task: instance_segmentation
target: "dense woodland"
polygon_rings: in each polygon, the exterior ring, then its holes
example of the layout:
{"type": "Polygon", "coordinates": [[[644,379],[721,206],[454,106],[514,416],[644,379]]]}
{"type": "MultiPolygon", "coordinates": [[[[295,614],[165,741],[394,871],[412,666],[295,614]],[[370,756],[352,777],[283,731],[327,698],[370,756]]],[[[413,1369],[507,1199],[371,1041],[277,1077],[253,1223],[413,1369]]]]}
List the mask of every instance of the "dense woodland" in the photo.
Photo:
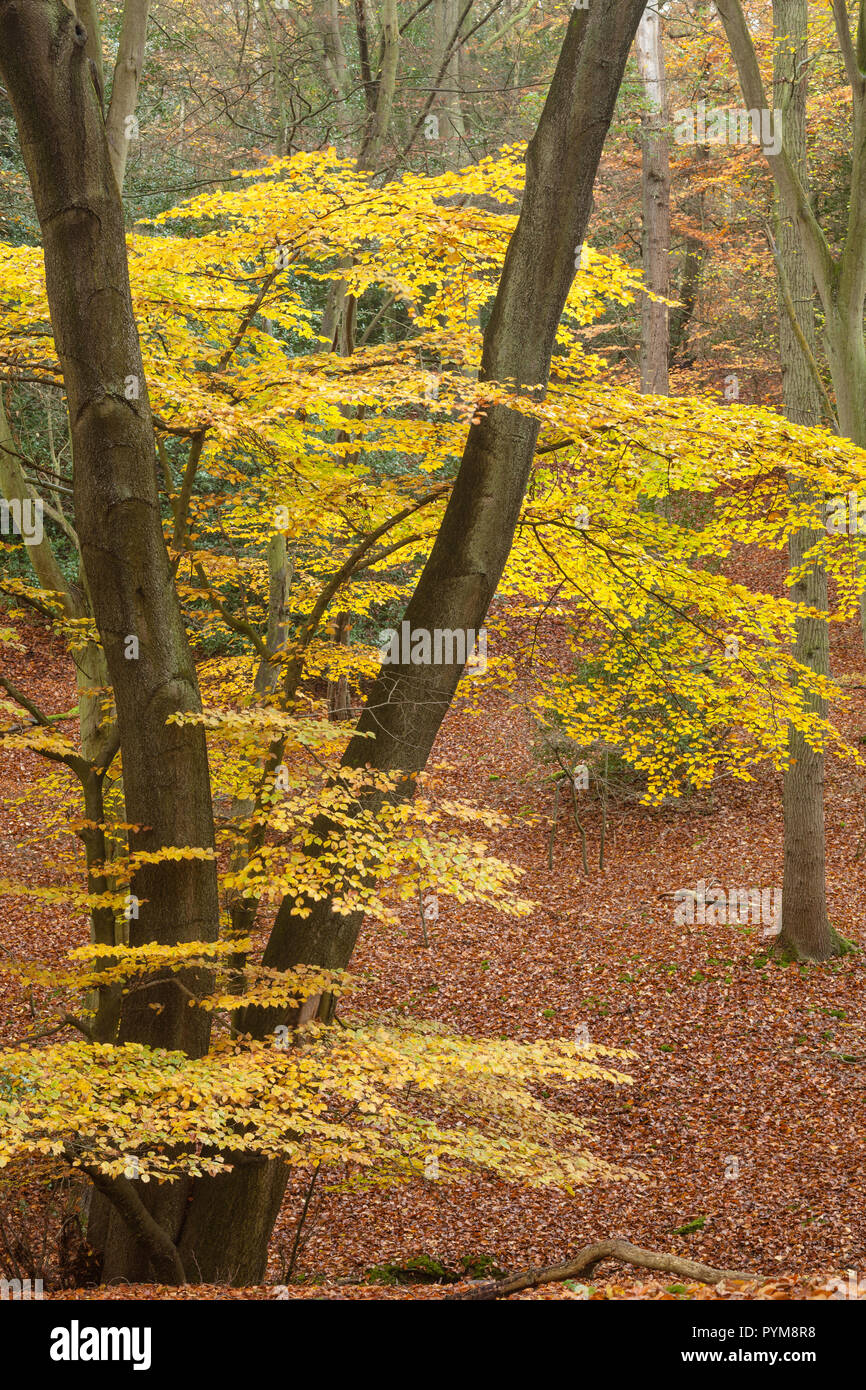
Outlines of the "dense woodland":
{"type": "Polygon", "coordinates": [[[550,1300],[827,1300],[866,1296],[863,865],[866,860],[866,7],[841,0],[561,0],[0,0],[0,1294],[52,1298],[542,1298],[550,1300]]]}

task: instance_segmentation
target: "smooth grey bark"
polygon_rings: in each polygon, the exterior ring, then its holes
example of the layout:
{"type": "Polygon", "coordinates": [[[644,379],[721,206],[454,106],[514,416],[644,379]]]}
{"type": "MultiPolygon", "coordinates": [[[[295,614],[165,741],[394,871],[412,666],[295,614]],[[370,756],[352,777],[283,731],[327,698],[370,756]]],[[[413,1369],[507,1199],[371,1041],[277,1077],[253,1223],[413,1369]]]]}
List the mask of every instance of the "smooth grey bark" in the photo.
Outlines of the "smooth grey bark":
{"type": "MultiPolygon", "coordinates": [[[[794,225],[824,311],[824,343],[834,390],[840,433],[861,447],[866,447],[866,342],[864,338],[864,306],[866,302],[866,3],[859,4],[856,42],[852,39],[845,0],[832,0],[839,46],[852,92],[851,173],[849,187],[849,215],[842,248],[837,256],[832,252],[810,202],[788,143],[783,123],[781,149],[775,154],[770,146],[764,153],[787,213],[794,225]]],[[[716,0],[738,70],[742,92],[749,109],[768,110],[754,43],[740,0],[716,0]]],[[[866,642],[866,589],[861,597],[861,629],[866,642]]]]}
{"type": "MultiPolygon", "coordinates": [[[[642,264],[644,281],[650,291],[666,300],[670,297],[670,197],[671,187],[668,138],[665,127],[667,102],[661,25],[658,10],[648,7],[641,20],[635,42],[638,68],[643,85],[647,110],[642,118],[642,264]]],[[[642,301],[640,366],[642,393],[669,395],[668,365],[670,342],[668,305],[645,294],[642,301]]]]}
{"type": "Polygon", "coordinates": [[[118,50],[114,71],[110,103],[106,120],[106,129],[112,165],[118,187],[122,192],[130,143],[133,136],[135,113],[143,64],[150,0],[125,0],[118,50]]]}
{"type": "Polygon", "coordinates": [[[312,16],[321,41],[321,65],[325,80],[334,100],[336,124],[340,133],[341,141],[345,141],[349,133],[350,110],[348,104],[348,94],[349,88],[347,58],[341,30],[339,0],[315,0],[312,16]]]}
{"type": "Polygon", "coordinates": [[[96,7],[96,0],[63,0],[64,6],[70,13],[84,24],[87,34],[86,50],[88,58],[93,62],[100,85],[103,81],[103,68],[100,37],[100,32],[96,7]]]}
{"type": "MultiPolygon", "coordinates": [[[[774,945],[782,956],[819,960],[838,953],[840,942],[828,923],[826,901],[824,798],[825,754],[812,748],[799,730],[789,727],[789,767],[783,779],[784,857],[781,932],[774,945]]],[[[796,227],[779,199],[777,241],[777,260],[780,280],[779,305],[779,343],[785,416],[800,425],[821,426],[822,399],[807,352],[815,363],[816,343],[813,280],[796,227]]],[[[798,178],[808,197],[807,123],[808,23],[807,0],[774,0],[774,106],[783,112],[784,140],[798,178]]],[[[796,620],[795,659],[816,673],[829,675],[829,630],[826,618],[803,618],[796,620]]],[[[791,599],[825,613],[829,602],[825,567],[816,563],[791,589],[791,599]]],[[[802,527],[789,540],[790,569],[798,569],[809,550],[821,539],[821,532],[802,527]]],[[[826,719],[828,702],[810,695],[807,706],[826,719]]],[[[809,494],[810,489],[791,485],[793,495],[809,494]]]]}
{"type": "Polygon", "coordinates": [[[466,10],[465,0],[434,0],[434,46],[439,92],[434,107],[438,123],[438,144],[432,147],[448,168],[459,155],[461,142],[465,133],[460,92],[460,45],[455,39],[466,10]]]}
{"type": "Polygon", "coordinates": [[[381,30],[381,62],[376,82],[376,98],[358,160],[358,167],[364,169],[376,169],[382,161],[386,141],[391,127],[400,53],[400,33],[396,0],[382,0],[380,16],[381,30]]]}

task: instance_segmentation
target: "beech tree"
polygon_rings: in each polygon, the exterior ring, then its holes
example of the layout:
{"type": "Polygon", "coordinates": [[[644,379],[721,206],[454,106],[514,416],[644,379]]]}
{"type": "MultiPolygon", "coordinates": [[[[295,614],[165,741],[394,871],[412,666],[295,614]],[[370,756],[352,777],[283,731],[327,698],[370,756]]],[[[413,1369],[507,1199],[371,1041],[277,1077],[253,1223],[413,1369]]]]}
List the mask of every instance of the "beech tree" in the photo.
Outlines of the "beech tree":
{"type": "MultiPolygon", "coordinates": [[[[768,145],[764,152],[778,190],[785,216],[790,218],[824,312],[823,338],[834,391],[839,431],[861,447],[866,445],[866,342],[864,338],[864,305],[866,301],[866,54],[866,8],[859,6],[855,35],[852,31],[845,0],[833,0],[832,6],[838,45],[852,95],[848,216],[841,250],[835,255],[811,203],[798,166],[798,125],[794,107],[790,134],[784,120],[778,152],[768,145]]],[[[755,43],[740,0],[720,0],[717,6],[738,70],[740,83],[747,106],[763,112],[769,109],[755,43]]],[[[866,597],[861,600],[861,627],[866,639],[866,597]]],[[[792,28],[794,50],[798,50],[798,29],[792,28]]]]}
{"type": "MultiPolygon", "coordinates": [[[[785,410],[789,418],[814,425],[825,415],[837,423],[818,366],[813,297],[816,289],[824,312],[824,337],[840,431],[859,445],[866,441],[862,404],[865,383],[863,323],[866,269],[861,181],[864,159],[862,111],[866,81],[863,71],[863,9],[859,14],[857,43],[852,42],[845,0],[832,5],[837,38],[853,95],[852,166],[848,225],[840,255],[832,253],[810,199],[806,133],[806,97],[809,71],[808,7],[793,0],[774,0],[774,108],[782,114],[778,154],[767,147],[764,152],[776,185],[779,208],[777,242],[774,246],[779,282],[780,353],[785,410]]],[[[829,925],[826,906],[823,792],[825,756],[792,728],[790,765],[784,781],[785,857],[782,921],[778,949],[785,954],[817,961],[847,951],[847,943],[829,925]]],[[[796,599],[821,614],[828,609],[827,578],[821,554],[822,532],[815,524],[803,527],[790,541],[789,556],[796,599]]],[[[718,7],[738,70],[743,94],[749,107],[768,110],[754,39],[739,0],[723,0],[718,7]]],[[[812,616],[799,619],[796,643],[798,657],[818,673],[829,672],[829,635],[825,619],[812,616]]],[[[818,523],[824,498],[811,490],[818,523]]],[[[819,700],[815,711],[826,713],[826,703],[819,700]]],[[[866,609],[860,597],[861,628],[866,609]]]]}
{"type": "MultiPolygon", "coordinates": [[[[591,206],[593,180],[643,3],[623,0],[572,14],[536,135],[526,154],[527,181],[519,220],[510,243],[484,341],[479,380],[512,381],[542,392],[548,376],[556,331],[575,268],[575,249],[583,240],[591,206]]],[[[539,423],[504,407],[493,406],[469,431],[461,465],[435,543],[404,617],[412,629],[480,629],[507,558],[531,468],[539,423]]],[[[401,665],[382,668],[343,761],[347,768],[422,770],[460,678],[462,663],[423,666],[401,665]]],[[[287,1177],[281,1164],[227,1176],[232,1211],[244,1213],[231,1231],[219,1220],[227,1201],[216,1185],[204,1190],[188,1215],[182,1241],[208,1267],[229,1255],[249,1272],[262,1266],[264,1247],[252,1251],[242,1232],[259,1211],[277,1212],[287,1177]]],[[[263,960],[266,968],[286,970],[300,963],[342,968],[350,962],[361,923],[360,914],[338,915],[328,899],[303,905],[301,912],[287,899],[279,908],[263,960]]],[[[260,1010],[245,1020],[246,1029],[258,1036],[274,1024],[273,1012],[260,1010]]]]}
{"type": "Polygon", "coordinates": [[[641,388],[649,393],[667,394],[670,345],[669,306],[671,237],[670,228],[670,174],[668,136],[664,125],[668,117],[667,107],[663,41],[659,11],[648,5],[638,28],[635,47],[647,110],[642,123],[642,262],[646,284],[655,297],[645,296],[642,305],[641,388]]]}
{"type": "MultiPolygon", "coordinates": [[[[800,958],[821,959],[845,949],[827,919],[824,818],[824,752],[814,748],[793,725],[790,732],[790,765],[784,777],[785,856],[781,930],[776,949],[800,958]]],[[[820,382],[815,373],[816,339],[812,276],[790,209],[781,202],[778,221],[779,343],[785,411],[788,418],[807,425],[818,425],[823,415],[820,382]]],[[[799,181],[808,195],[809,177],[806,143],[806,103],[808,83],[808,12],[806,0],[774,0],[774,105],[783,112],[784,141],[799,181]]],[[[813,529],[801,528],[789,541],[790,567],[795,577],[794,596],[821,615],[828,610],[827,573],[820,561],[804,567],[804,561],[820,537],[813,529]]],[[[797,620],[796,657],[820,674],[829,674],[829,631],[826,619],[817,616],[797,620]]],[[[819,715],[826,715],[826,702],[818,699],[813,707],[819,715]]]]}
{"type": "MultiPolygon", "coordinates": [[[[0,884],[0,891],[90,912],[95,934],[62,968],[3,957],[0,968],[37,990],[99,992],[98,1013],[63,1014],[2,1053],[0,1166],[41,1158],[85,1173],[95,1189],[88,1228],[106,1279],[262,1278],[271,1230],[292,1168],[347,1163],[387,1183],[414,1175],[432,1157],[453,1175],[474,1164],[519,1181],[564,1183],[622,1175],[569,1141],[581,1124],[534,1101],[532,1087],[620,1077],[579,1045],[471,1041],[408,1022],[333,1019],[362,919],[393,922],[427,879],[452,899],[525,916],[516,871],[472,837],[503,818],[452,797],[438,810],[427,756],[471,657],[471,643],[447,641],[431,660],[430,635],[496,634],[507,610],[511,651],[545,610],[564,628],[579,680],[548,650],[533,655],[539,695],[532,712],[580,745],[614,747],[643,779],[649,804],[710,784],[719,769],[748,782],[757,768],[784,767],[790,737],[854,754],[823,716],[832,683],[791,648],[796,624],[815,616],[801,605],[746,589],[719,565],[739,542],[777,549],[814,525],[814,487],[841,491],[866,476],[864,457],[850,442],[759,409],[636,392],[610,376],[580,342],[580,330],[642,290],[636,271],[584,242],[592,179],[620,79],[608,63],[612,24],[620,73],[640,7],[572,17],[545,111],[524,163],[515,148],[445,175],[382,177],[330,150],[272,159],[149,219],[124,241],[111,158],[87,103],[98,99],[76,18],[48,0],[0,5],[0,31],[23,43],[9,72],[45,232],[45,259],[37,246],[2,243],[0,362],[22,400],[27,384],[66,393],[74,423],[75,513],[63,535],[82,547],[82,589],[125,572],[119,593],[71,612],[54,553],[33,548],[39,588],[3,575],[3,594],[36,603],[68,646],[113,647],[126,715],[114,722],[112,669],[89,693],[100,738],[88,755],[27,692],[0,675],[3,747],[47,758],[56,844],[81,839],[86,856],[58,853],[54,882],[0,884]],[[198,776],[199,807],[169,833],[161,800],[189,795],[154,766],[162,838],[104,801],[105,770],[137,765],[140,721],[155,760],[170,751],[175,776],[198,776]],[[402,620],[411,641],[343,643],[347,615],[366,623],[406,602],[412,584],[389,569],[393,560],[423,571],[402,620]],[[70,173],[51,185],[52,111],[69,105],[86,129],[62,148],[92,163],[81,193],[70,173]],[[138,898],[166,878],[192,901],[198,872],[217,873],[224,908],[176,924],[168,897],[138,898]],[[65,226],[82,223],[96,318],[61,275],[82,252],[58,244],[65,226]],[[357,731],[328,718],[314,681],[369,695],[357,731]],[[94,361],[101,374],[81,382],[84,329],[119,299],[121,343],[104,334],[94,361]],[[394,301],[411,327],[370,341],[394,301]],[[698,499],[703,523],[682,518],[677,495],[698,499]],[[65,1027],[85,1034],[86,1043],[43,1043],[65,1027]],[[55,96],[34,110],[30,79],[55,96]],[[89,504],[111,537],[102,550],[89,504]]],[[[824,535],[820,548],[848,613],[859,577],[849,549],[824,535]]],[[[509,685],[511,655],[496,653],[490,679],[509,685]]],[[[17,644],[15,630],[0,626],[0,649],[17,644]]],[[[3,456],[23,467],[11,432],[3,456]]],[[[138,775],[135,809],[149,815],[138,775]]]]}
{"type": "MultiPolygon", "coordinates": [[[[115,697],[131,848],[143,857],[133,885],[142,906],[129,941],[168,947],[217,941],[218,911],[210,780],[203,729],[192,719],[202,706],[160,523],[153,427],[130,292],[122,208],[84,23],[59,0],[0,0],[0,70],[12,104],[42,232],[51,320],[65,384],[72,431],[75,501],[84,571],[115,697]]],[[[555,336],[590,211],[593,179],[644,0],[601,0],[572,15],[536,134],[528,149],[526,190],[485,335],[480,380],[513,381],[540,398],[548,377],[555,336]]],[[[231,1173],[162,1185],[133,1204],[125,1178],[100,1181],[113,1210],[92,1233],[104,1256],[103,1276],[133,1278],[153,1260],[212,1278],[227,1272],[241,1284],[262,1277],[268,1240],[286,1182],[286,1165],[271,1159],[235,1167],[231,1173]]],[[[507,558],[533,457],[539,421],[495,404],[470,429],[461,466],[436,542],[405,616],[415,628],[479,629],[507,558]]],[[[459,680],[462,662],[432,668],[392,667],[380,675],[345,759],[348,768],[421,770],[459,680]]],[[[207,1045],[207,1016],[188,1006],[184,991],[206,990],[209,971],[198,962],[175,982],[158,976],[148,997],[128,995],[121,1014],[118,1041],[200,1056],[207,1045]]],[[[339,917],[325,900],[306,915],[280,908],[263,964],[283,971],[296,963],[342,967],[349,962],[359,926],[357,916],[339,917]]],[[[273,1008],[248,1018],[253,1035],[273,1025],[273,1008]]]]}

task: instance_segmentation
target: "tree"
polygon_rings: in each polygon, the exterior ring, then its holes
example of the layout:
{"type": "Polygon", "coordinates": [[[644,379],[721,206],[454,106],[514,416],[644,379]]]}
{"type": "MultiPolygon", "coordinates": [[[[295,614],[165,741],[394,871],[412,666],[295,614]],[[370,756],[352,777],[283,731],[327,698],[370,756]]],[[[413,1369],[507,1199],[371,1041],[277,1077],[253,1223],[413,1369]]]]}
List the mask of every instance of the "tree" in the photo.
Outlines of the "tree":
{"type": "MultiPolygon", "coordinates": [[[[135,112],[144,59],[144,50],[150,4],[150,0],[125,0],[116,62],[106,123],[106,128],[112,166],[119,189],[123,190],[128,150],[136,128],[135,112]]],[[[98,47],[99,27],[93,0],[88,0],[88,8],[92,15],[91,19],[79,5],[80,17],[88,33],[95,33],[98,47]]]]}
{"type": "MultiPolygon", "coordinates": [[[[557,326],[574,273],[575,248],[581,244],[589,214],[594,176],[642,3],[606,3],[572,15],[536,135],[527,152],[527,181],[520,217],[511,240],[484,340],[480,380],[513,380],[538,392],[547,380],[557,326]]],[[[430,556],[403,618],[413,630],[479,630],[505,563],[530,470],[539,423],[494,405],[469,431],[461,466],[430,556]]],[[[342,763],[347,769],[421,771],[456,688],[463,664],[420,667],[402,665],[382,669],[342,763]]],[[[230,1256],[248,1274],[262,1267],[264,1246],[251,1250],[243,1232],[254,1212],[263,1206],[276,1213],[285,1183],[285,1171],[276,1164],[250,1178],[229,1176],[236,1222],[230,1231],[220,1219],[227,1201],[214,1187],[205,1190],[187,1218],[183,1241],[206,1269],[230,1256]]],[[[266,968],[287,970],[299,963],[343,967],[350,962],[360,925],[360,914],[338,915],[328,899],[305,904],[300,912],[288,899],[280,906],[263,960],[266,968]]],[[[246,1017],[244,1027],[259,1037],[278,1021],[271,1010],[246,1017]]],[[[319,826],[319,838],[327,838],[328,825],[319,826]]]]}
{"type": "MultiPolygon", "coordinates": [[[[87,792],[92,802],[93,819],[101,823],[111,816],[112,803],[121,803],[115,819],[124,822],[122,784],[105,762],[107,751],[116,747],[116,731],[105,718],[104,705],[110,682],[104,652],[97,641],[78,646],[73,657],[79,696],[79,719],[87,792]]],[[[110,159],[119,191],[123,192],[128,149],[136,128],[135,110],[143,63],[150,0],[125,0],[106,123],[110,159]]],[[[77,582],[68,581],[47,536],[38,545],[27,550],[41,588],[59,596],[66,616],[74,622],[85,624],[93,617],[87,583],[80,566],[77,582]]],[[[15,444],[0,389],[0,497],[35,500],[34,484],[27,479],[21,455],[15,444]]],[[[99,17],[95,0],[68,0],[66,8],[80,19],[86,34],[85,50],[98,90],[103,105],[104,71],[99,17]]],[[[94,1023],[96,1037],[112,1037],[117,1023],[118,1001],[116,991],[102,990],[98,1003],[101,1010],[94,1023]]],[[[98,909],[92,916],[92,940],[112,945],[124,938],[111,913],[98,909]]],[[[60,508],[60,497],[55,493],[55,507],[48,510],[81,555],[79,537],[60,508]]],[[[89,851],[95,863],[112,858],[112,841],[103,835],[95,845],[91,831],[89,851]]]]}
{"type": "MultiPolygon", "coordinates": [[[[823,789],[825,756],[792,725],[790,733],[790,765],[784,775],[785,856],[781,932],[776,948],[795,957],[821,960],[845,948],[827,920],[823,789]]],[[[820,381],[815,370],[816,343],[812,278],[793,219],[782,206],[778,218],[779,346],[786,417],[806,425],[818,425],[822,415],[820,381]]],[[[806,110],[808,59],[808,11],[805,0],[774,0],[774,99],[783,116],[785,142],[796,174],[808,195],[809,183],[806,143],[806,110]]],[[[805,558],[821,537],[806,527],[790,537],[789,560],[794,581],[793,598],[821,615],[828,610],[827,574],[820,562],[810,565],[805,558]]],[[[796,658],[820,674],[829,674],[829,631],[826,619],[816,616],[797,619],[796,658]]],[[[826,701],[816,700],[813,709],[826,718],[826,701]]]]}
{"type": "MultiPolygon", "coordinates": [[[[142,910],[130,933],[131,941],[215,941],[218,909],[210,781],[204,733],[194,726],[173,729],[166,722],[176,711],[201,709],[196,676],[170,574],[158,503],[153,427],[130,294],[122,208],[105,131],[100,99],[90,74],[85,27],[59,3],[5,4],[0,8],[3,77],[14,109],[44,241],[47,286],[55,339],[63,370],[72,432],[75,497],[83,570],[115,697],[123,757],[126,810],[135,850],[146,852],[177,845],[187,857],[143,865],[135,883],[142,910]]],[[[196,1057],[207,1048],[207,1020],[190,1010],[169,973],[162,984],[155,981],[151,999],[131,999],[119,1026],[121,1040],[181,1049],[196,1057]]],[[[178,1200],[179,1192],[162,1192],[162,1200],[178,1200]]]]}
{"type": "MultiPolygon", "coordinates": [[[[769,144],[764,151],[784,207],[796,231],[824,312],[824,343],[833,384],[840,431],[860,446],[866,445],[866,348],[863,319],[866,296],[866,119],[866,8],[859,8],[856,42],[852,38],[845,0],[833,0],[833,11],[839,48],[852,94],[851,163],[847,224],[840,253],[835,255],[819,222],[797,168],[797,151],[789,146],[784,121],[778,152],[769,144]]],[[[768,108],[754,40],[739,0],[720,0],[717,6],[736,62],[746,105],[761,112],[768,108]]],[[[866,637],[866,600],[861,600],[861,626],[866,637]]]]}
{"type": "Polygon", "coordinates": [[[642,197],[643,215],[642,262],[646,283],[653,296],[645,295],[642,304],[641,385],[644,392],[668,394],[668,362],[670,347],[669,316],[670,279],[670,175],[668,141],[665,129],[667,109],[663,46],[659,12],[649,6],[641,19],[636,38],[636,55],[648,110],[642,121],[642,197]]]}
{"type": "MultiPolygon", "coordinates": [[[[200,712],[200,698],[159,521],[152,422],[131,301],[121,209],[97,92],[88,67],[86,30],[57,0],[4,0],[0,3],[1,71],[12,101],[44,240],[49,305],[73,424],[76,514],[80,519],[83,564],[116,698],[127,808],[134,852],[153,853],[155,862],[142,862],[134,882],[143,912],[129,933],[132,945],[216,941],[217,908],[209,770],[201,725],[177,717],[200,712]]],[[[575,247],[583,241],[597,164],[643,0],[605,0],[572,16],[539,126],[528,151],[526,192],[484,339],[481,380],[514,381],[542,396],[560,317],[574,273],[575,247]]],[[[470,429],[461,468],[436,542],[406,616],[414,627],[479,628],[505,563],[532,461],[539,422],[495,404],[470,429]]],[[[117,1219],[102,1241],[110,1274],[130,1274],[159,1247],[160,1268],[198,1268],[205,1279],[228,1267],[241,1283],[260,1274],[285,1182],[285,1166],[272,1158],[225,1175],[178,1183],[131,1213],[126,1179],[107,1184],[117,1219]]],[[[438,668],[399,667],[380,676],[344,767],[421,771],[464,664],[456,661],[438,668]]],[[[183,991],[205,992],[208,970],[200,966],[157,981],[148,1001],[134,994],[124,1003],[118,1039],[128,1044],[176,1048],[195,1058],[206,1048],[208,1028],[183,991]]],[[[330,905],[315,904],[309,917],[280,909],[265,959],[265,968],[288,969],[299,948],[304,960],[347,963],[359,928],[356,913],[339,920],[330,905]]],[[[274,1009],[263,1009],[260,1030],[273,1023],[274,1009]]]]}
{"type": "MultiPolygon", "coordinates": [[[[229,790],[238,824],[221,824],[218,845],[235,856],[224,879],[233,927],[220,942],[76,952],[68,974],[22,962],[17,973],[33,986],[95,988],[145,996],[159,967],[217,971],[215,989],[192,1000],[220,1023],[246,1009],[314,1014],[321,996],[340,997],[345,982],[332,971],[262,972],[248,936],[262,902],[332,891],[336,874],[342,906],[382,916],[382,891],[414,901],[422,866],[439,892],[516,911],[513,875],[457,830],[491,818],[450,802],[453,823],[440,831],[426,787],[410,804],[385,799],[374,815],[358,811],[355,778],[341,768],[333,724],[309,717],[309,676],[342,669],[369,679],[378,664],[361,645],[352,652],[323,640],[321,620],[347,603],[363,620],[394,555],[426,552],[433,533],[417,534],[450,487],[448,480],[420,495],[411,473],[389,486],[376,468],[383,451],[421,456],[435,477],[462,440],[465,416],[475,411],[473,304],[465,305],[465,276],[482,296],[514,218],[441,204],[441,187],[478,187],[479,172],[379,190],[370,177],[321,155],[253,172],[242,189],[198,198],[166,219],[195,227],[195,236],[136,237],[130,253],[134,297],[161,443],[173,430],[188,452],[165,468],[165,489],[173,515],[173,556],[186,623],[202,646],[242,637],[255,661],[201,660],[207,708],[181,717],[208,729],[214,787],[229,790]],[[416,284],[427,286],[437,330],[347,357],[277,347],[283,325],[303,326],[302,268],[314,274],[339,252],[365,249],[349,273],[396,286],[414,299],[416,284]],[[324,226],[329,232],[278,282],[262,251],[281,233],[300,248],[324,226]],[[312,815],[321,804],[339,833],[335,855],[308,853],[312,815]],[[187,480],[202,456],[219,491],[194,493],[187,480]],[[430,368],[417,369],[440,346],[439,398],[426,399],[430,368]],[[291,538],[299,582],[285,592],[285,533],[291,538]],[[255,671],[254,699],[237,701],[238,682],[255,671]],[[251,328],[250,304],[266,306],[269,327],[251,328]],[[304,778],[299,763],[305,749],[324,775],[304,778]],[[181,460],[187,519],[171,475],[181,460]],[[442,252],[455,237],[463,252],[453,265],[442,252]],[[289,787],[274,794],[276,762],[289,787]],[[362,417],[357,382],[367,379],[362,417]]],[[[754,594],[702,566],[734,541],[764,539],[772,516],[785,536],[798,527],[795,509],[779,519],[778,473],[796,454],[802,476],[821,466],[829,482],[857,462],[851,445],[797,429],[765,411],[719,410],[712,401],[645,398],[596,377],[577,349],[575,326],[603,312],[605,295],[636,296],[640,283],[621,263],[585,248],[587,264],[569,291],[555,370],[542,405],[494,382],[485,382],[487,401],[544,418],[532,483],[503,583],[510,619],[531,629],[567,577],[576,594],[561,612],[574,626],[582,669],[577,700],[550,678],[549,695],[572,731],[635,748],[651,800],[676,792],[683,777],[704,786],[718,767],[741,777],[769,754],[782,760],[785,716],[800,717],[798,690],[789,684],[791,605],[754,594]],[[714,494],[714,515],[704,531],[666,522],[681,491],[714,494]],[[725,649],[732,627],[743,650],[734,664],[725,649]],[[588,671],[590,655],[617,679],[588,671]]],[[[330,1125],[334,1110],[352,1121],[348,1085],[360,1065],[371,1114],[390,1104],[375,1057],[382,1036],[356,1028],[349,1050],[333,1047],[334,1032],[296,1031],[307,1077],[329,1101],[325,1125],[294,1103],[308,1140],[292,1143],[291,1057],[274,1059],[271,1039],[233,1051],[214,1038],[210,1056],[182,1073],[184,1090],[198,1099],[193,1113],[176,1108],[177,1054],[38,1048],[39,1033],[87,1022],[65,1018],[39,1028],[23,1055],[11,1058],[13,1127],[25,1135],[6,1151],[11,1160],[49,1151],[84,1169],[142,1246],[141,1263],[186,1278],[178,1248],[156,1236],[135,1182],[217,1177],[219,1160],[246,1165],[290,1152],[294,1163],[377,1161],[387,1157],[358,1119],[341,1149],[330,1125]],[[202,1152],[165,1153],[166,1124],[194,1137],[202,1152]],[[230,1141],[253,1104],[262,1114],[234,1154],[230,1141]],[[101,1142],[89,1126],[115,1116],[101,1142]],[[78,1095],[99,1097],[82,1113],[78,1095]],[[289,1113],[271,1113],[277,1095],[289,1113]]],[[[3,328],[29,356],[21,372],[52,370],[40,328],[47,315],[29,248],[5,257],[3,328]]],[[[28,748],[76,770],[77,751],[25,695],[15,692],[5,747],[28,748]]],[[[19,891],[101,913],[124,904],[98,880],[99,852],[85,894],[24,884],[19,891]]],[[[401,1078],[443,1079],[423,1041],[408,1033],[383,1055],[401,1078]]],[[[461,1066],[494,1065],[496,1080],[477,1117],[490,1126],[513,1055],[489,1056],[449,1038],[461,1066]]],[[[511,156],[481,171],[491,189],[518,191],[520,167],[511,156]]],[[[409,1166],[423,1157],[404,1115],[396,1132],[409,1166]]],[[[560,1172],[556,1153],[541,1145],[534,1174],[560,1172]]],[[[123,853],[113,863],[115,878],[134,875],[136,857],[123,853]]],[[[472,1131],[475,1158],[491,1161],[489,1141],[472,1131]]],[[[74,822],[78,808],[60,791],[59,818],[74,822]]],[[[434,1148],[432,1156],[462,1161],[468,1152],[434,1148]]],[[[512,1094],[520,1127],[526,1118],[524,1100],[512,1094]]],[[[804,690],[823,693],[806,669],[804,690]]]]}
{"type": "MultiPolygon", "coordinates": [[[[106,140],[100,102],[89,73],[85,29],[61,4],[4,4],[0,12],[3,37],[3,73],[15,112],[44,240],[48,299],[69,404],[75,466],[75,505],[83,568],[116,700],[128,817],[137,827],[132,844],[143,851],[174,844],[212,853],[213,837],[209,774],[203,733],[197,729],[171,730],[165,722],[171,713],[200,708],[196,677],[170,575],[158,507],[153,427],[130,294],[122,209],[106,140]],[[51,93],[51,109],[68,146],[59,153],[42,94],[51,93]]],[[[140,871],[140,940],[214,940],[216,935],[216,872],[211,860],[204,858],[140,871]]],[[[148,1011],[138,1020],[148,1042],[200,1051],[205,1038],[171,989],[165,989],[162,1012],[148,1011]]],[[[129,1015],[123,1022],[124,1036],[135,1036],[129,1015]]]]}

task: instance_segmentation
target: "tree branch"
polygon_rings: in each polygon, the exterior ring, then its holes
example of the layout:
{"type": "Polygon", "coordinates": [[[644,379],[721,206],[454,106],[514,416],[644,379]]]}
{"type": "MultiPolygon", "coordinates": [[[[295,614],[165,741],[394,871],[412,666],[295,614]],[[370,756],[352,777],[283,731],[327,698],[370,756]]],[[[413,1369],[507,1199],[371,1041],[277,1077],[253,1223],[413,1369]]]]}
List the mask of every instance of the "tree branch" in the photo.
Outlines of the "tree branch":
{"type": "Polygon", "coordinates": [[[765,233],[777,267],[780,293],[792,330],[823,400],[828,419],[834,432],[839,433],[839,428],[834,407],[823,381],[817,361],[799,322],[781,255],[768,224],[765,224],[765,233]]]}
{"type": "Polygon", "coordinates": [[[697,1282],[715,1284],[724,1280],[744,1282],[758,1280],[762,1277],[756,1273],[716,1269],[688,1259],[661,1252],[650,1251],[633,1245],[626,1240],[614,1239],[587,1246],[569,1262],[536,1270],[531,1268],[462,1293],[448,1296],[454,1300],[494,1300],[522,1290],[591,1274],[595,1267],[604,1260],[614,1260],[640,1267],[677,1275],[697,1282]]]}
{"type": "Polygon", "coordinates": [[[14,701],[31,714],[37,725],[48,728],[57,723],[62,722],[74,716],[76,712],[75,708],[61,715],[47,716],[5,677],[0,674],[0,687],[4,688],[14,701]]]}
{"type": "Polygon", "coordinates": [[[849,82],[855,95],[863,89],[864,79],[859,67],[853,44],[848,17],[846,0],[833,0],[833,11],[840,48],[844,61],[849,82]]]}
{"type": "MultiPolygon", "coordinates": [[[[145,1248],[155,1273],[160,1280],[173,1285],[182,1285],[188,1282],[178,1249],[164,1230],[147,1210],[136,1191],[132,1181],[124,1177],[110,1178],[99,1170],[83,1164],[73,1164],[86,1174],[96,1189],[103,1194],[117,1211],[132,1234],[145,1248]]],[[[67,1161],[72,1162],[71,1154],[75,1151],[67,1146],[67,1161]]]]}

